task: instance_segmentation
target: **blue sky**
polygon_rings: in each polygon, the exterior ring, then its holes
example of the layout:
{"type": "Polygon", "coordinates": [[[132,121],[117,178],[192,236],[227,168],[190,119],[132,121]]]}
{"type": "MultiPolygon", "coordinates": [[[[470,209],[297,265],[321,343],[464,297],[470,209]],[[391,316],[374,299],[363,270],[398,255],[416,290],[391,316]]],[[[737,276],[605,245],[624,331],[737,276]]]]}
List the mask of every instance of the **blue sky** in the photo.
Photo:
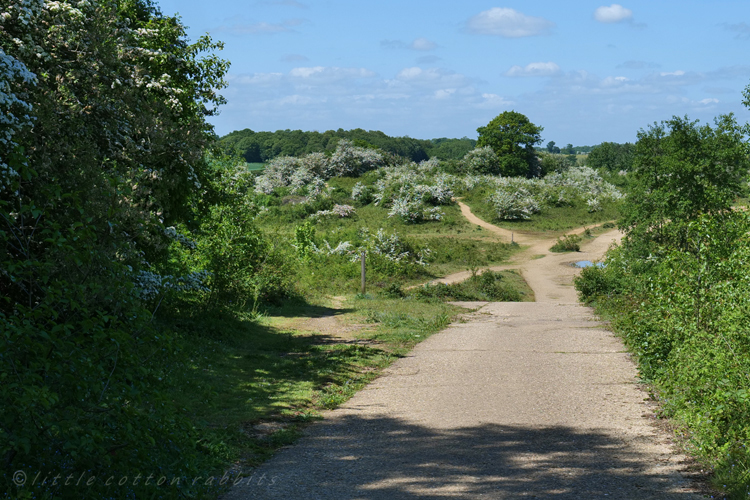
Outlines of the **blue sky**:
{"type": "Polygon", "coordinates": [[[709,122],[719,114],[734,112],[742,123],[750,120],[750,112],[742,104],[742,91],[750,82],[750,0],[637,0],[617,4],[583,0],[563,3],[559,0],[489,1],[401,0],[159,0],[158,4],[165,14],[180,14],[192,40],[205,33],[226,44],[221,56],[232,62],[224,95],[229,101],[212,121],[219,135],[246,128],[258,131],[285,129],[319,130],[360,128],[424,139],[443,137],[476,137],[476,129],[507,109],[523,113],[534,123],[544,127],[543,140],[559,144],[592,145],[605,141],[634,142],[639,129],[676,115],[709,122]]]}

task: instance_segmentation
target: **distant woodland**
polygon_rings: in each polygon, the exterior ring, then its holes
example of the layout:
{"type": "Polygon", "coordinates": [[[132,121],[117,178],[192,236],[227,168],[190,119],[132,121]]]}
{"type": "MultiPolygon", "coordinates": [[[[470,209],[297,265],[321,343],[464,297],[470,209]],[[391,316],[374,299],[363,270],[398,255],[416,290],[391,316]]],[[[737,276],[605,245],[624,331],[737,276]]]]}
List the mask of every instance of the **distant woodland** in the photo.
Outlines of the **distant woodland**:
{"type": "Polygon", "coordinates": [[[360,128],[347,131],[340,128],[336,131],[330,130],[325,132],[294,130],[281,130],[274,132],[255,132],[249,129],[233,132],[221,138],[220,142],[225,149],[239,154],[249,163],[257,163],[266,162],[279,156],[303,156],[308,153],[333,151],[340,140],[345,139],[352,141],[358,147],[374,148],[418,162],[434,157],[445,160],[460,159],[475,147],[477,141],[469,138],[453,139],[443,138],[427,140],[414,139],[407,136],[401,137],[391,137],[380,131],[366,131],[360,128]]]}

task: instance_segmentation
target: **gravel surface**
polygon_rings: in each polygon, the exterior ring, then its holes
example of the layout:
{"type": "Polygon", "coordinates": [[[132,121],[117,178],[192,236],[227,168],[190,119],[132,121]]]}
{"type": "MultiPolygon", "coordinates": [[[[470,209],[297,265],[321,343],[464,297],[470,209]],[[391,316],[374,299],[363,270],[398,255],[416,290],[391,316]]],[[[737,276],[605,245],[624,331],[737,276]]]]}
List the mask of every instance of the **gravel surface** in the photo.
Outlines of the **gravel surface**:
{"type": "Polygon", "coordinates": [[[469,303],[478,310],[417,346],[410,355],[393,364],[386,373],[320,422],[310,426],[298,444],[284,449],[246,478],[225,497],[229,499],[442,499],[446,498],[663,499],[703,499],[681,474],[684,458],[675,453],[667,434],[655,426],[643,392],[636,385],[636,370],[620,342],[597,321],[589,308],[577,304],[571,278],[578,271],[568,264],[580,260],[596,260],[619,234],[611,231],[597,238],[575,254],[550,254],[548,249],[554,241],[522,238],[529,247],[525,255],[547,255],[541,259],[517,261],[517,266],[536,293],[537,303],[469,303]]]}

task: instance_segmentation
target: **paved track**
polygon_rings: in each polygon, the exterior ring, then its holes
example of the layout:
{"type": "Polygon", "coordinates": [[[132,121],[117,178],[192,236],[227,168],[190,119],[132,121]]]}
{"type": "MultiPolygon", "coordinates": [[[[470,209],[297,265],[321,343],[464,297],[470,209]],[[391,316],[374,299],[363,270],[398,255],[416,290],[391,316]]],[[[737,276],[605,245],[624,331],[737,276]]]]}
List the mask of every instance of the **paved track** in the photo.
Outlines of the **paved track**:
{"type": "Polygon", "coordinates": [[[536,293],[537,303],[469,303],[479,309],[460,322],[427,339],[341,408],[328,413],[324,421],[312,425],[298,444],[283,450],[232,491],[228,499],[490,499],[539,498],[568,499],[698,499],[689,482],[680,475],[681,459],[669,445],[668,436],[652,425],[644,394],[636,386],[636,370],[619,341],[596,321],[589,308],[577,304],[571,281],[574,271],[569,261],[598,258],[618,234],[610,231],[588,244],[580,254],[549,255],[550,241],[528,241],[527,255],[546,254],[544,258],[519,262],[520,270],[536,293]]]}

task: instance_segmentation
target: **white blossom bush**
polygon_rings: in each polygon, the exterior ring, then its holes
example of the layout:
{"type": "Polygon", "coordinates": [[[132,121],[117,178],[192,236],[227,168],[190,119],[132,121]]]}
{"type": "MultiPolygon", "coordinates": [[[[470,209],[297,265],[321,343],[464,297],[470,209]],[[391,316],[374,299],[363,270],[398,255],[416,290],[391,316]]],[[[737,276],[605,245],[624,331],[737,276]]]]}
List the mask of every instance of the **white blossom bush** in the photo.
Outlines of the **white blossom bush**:
{"type": "Polygon", "coordinates": [[[341,205],[337,204],[330,210],[322,210],[313,214],[308,218],[315,219],[319,219],[331,217],[338,218],[350,218],[356,215],[356,209],[349,205],[341,205]]]}
{"type": "Polygon", "coordinates": [[[414,191],[408,191],[403,188],[398,197],[394,198],[391,203],[391,207],[388,213],[388,217],[398,217],[405,222],[410,223],[415,223],[432,220],[441,220],[445,215],[439,207],[426,207],[423,202],[414,191]]]}
{"type": "Polygon", "coordinates": [[[135,286],[135,290],[139,297],[146,302],[152,302],[166,293],[171,291],[184,292],[198,291],[201,292],[210,292],[207,282],[211,275],[211,273],[205,270],[191,272],[183,276],[163,275],[154,272],[141,270],[133,278],[133,282],[135,286]]]}
{"type": "Polygon", "coordinates": [[[357,182],[352,190],[351,198],[355,201],[364,205],[370,203],[373,199],[373,189],[366,185],[361,182],[357,182]]]}
{"type": "Polygon", "coordinates": [[[385,157],[380,153],[372,149],[354,146],[352,142],[345,139],[339,141],[336,149],[326,163],[325,168],[325,174],[326,178],[351,176],[358,176],[368,171],[373,170],[386,165],[385,157]]]}
{"type": "MultiPolygon", "coordinates": [[[[399,236],[397,232],[388,234],[381,227],[374,237],[368,238],[365,249],[374,254],[379,255],[392,262],[409,263],[425,266],[427,265],[426,258],[430,255],[431,251],[427,248],[416,251],[399,236]]],[[[356,251],[352,260],[356,260],[357,253],[356,251]]]]}
{"type": "Polygon", "coordinates": [[[511,191],[500,189],[491,195],[488,200],[494,208],[498,218],[505,220],[528,219],[534,214],[540,211],[539,203],[525,190],[511,191]]]}
{"type": "Polygon", "coordinates": [[[355,246],[351,242],[347,241],[343,241],[338,243],[336,247],[331,247],[330,243],[326,240],[324,240],[325,250],[321,249],[318,249],[318,253],[326,252],[328,256],[329,255],[349,255],[355,252],[355,246]]]}
{"type": "Polygon", "coordinates": [[[300,158],[292,157],[277,157],[268,162],[263,172],[256,181],[256,193],[270,194],[279,188],[290,187],[293,194],[300,194],[307,191],[307,196],[311,199],[323,193],[325,181],[333,177],[356,176],[385,165],[385,157],[379,152],[369,149],[353,146],[352,141],[341,140],[333,154],[329,157],[322,153],[312,153],[300,158]]]}
{"type": "Polygon", "coordinates": [[[588,207],[588,211],[592,213],[597,212],[602,210],[601,202],[599,199],[595,198],[591,198],[586,201],[588,207]]]}
{"type": "Polygon", "coordinates": [[[485,146],[480,148],[475,148],[467,153],[462,160],[463,167],[465,172],[473,174],[486,175],[498,174],[500,171],[500,160],[491,146],[485,146]]]}
{"type": "Polygon", "coordinates": [[[593,212],[603,210],[603,203],[607,201],[617,201],[624,195],[613,185],[603,180],[594,169],[586,167],[573,167],[566,171],[553,173],[543,178],[503,177],[493,176],[467,176],[462,179],[462,189],[467,191],[481,187],[491,189],[492,193],[486,200],[494,207],[499,219],[528,219],[532,214],[537,213],[544,206],[572,206],[585,203],[589,211],[593,212]]]}

